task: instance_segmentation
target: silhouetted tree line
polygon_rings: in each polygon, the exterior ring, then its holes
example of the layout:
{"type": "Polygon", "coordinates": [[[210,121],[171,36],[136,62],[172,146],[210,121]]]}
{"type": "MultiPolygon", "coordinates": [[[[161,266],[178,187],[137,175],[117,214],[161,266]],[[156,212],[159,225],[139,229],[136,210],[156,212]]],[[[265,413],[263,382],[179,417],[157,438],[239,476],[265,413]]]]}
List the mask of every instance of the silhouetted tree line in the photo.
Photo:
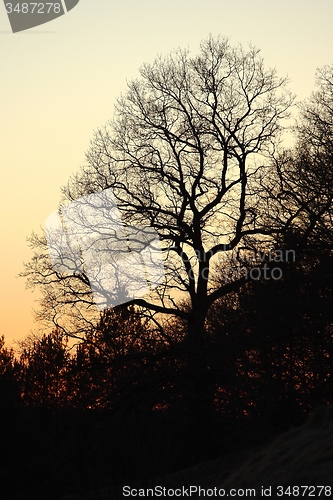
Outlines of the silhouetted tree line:
{"type": "MultiPolygon", "coordinates": [[[[175,322],[167,324],[163,332],[158,331],[132,306],[119,306],[102,314],[97,328],[88,332],[84,341],[70,347],[58,330],[39,338],[31,339],[22,344],[19,360],[1,343],[0,361],[1,421],[3,431],[1,451],[1,478],[2,498],[60,498],[62,494],[81,491],[86,492],[97,487],[167,473],[205,459],[212,458],[264,442],[291,425],[300,423],[315,406],[332,403],[332,346],[333,260],[328,251],[317,246],[314,250],[310,248],[300,249],[295,262],[282,264],[284,276],[279,280],[248,281],[240,291],[222,298],[210,309],[200,353],[207,369],[202,374],[201,386],[210,411],[205,410],[201,429],[195,429],[186,405],[195,388],[188,376],[188,354],[184,340],[186,325],[175,322]]],[[[297,248],[296,235],[287,236],[294,239],[292,247],[297,248]]]]}

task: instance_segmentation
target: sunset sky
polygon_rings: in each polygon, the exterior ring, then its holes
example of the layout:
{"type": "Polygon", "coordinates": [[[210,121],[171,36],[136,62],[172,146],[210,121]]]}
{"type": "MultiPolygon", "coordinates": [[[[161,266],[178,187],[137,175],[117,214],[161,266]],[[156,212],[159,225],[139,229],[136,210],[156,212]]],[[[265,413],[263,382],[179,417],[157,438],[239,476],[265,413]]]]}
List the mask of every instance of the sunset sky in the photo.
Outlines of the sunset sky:
{"type": "Polygon", "coordinates": [[[79,4],[67,14],[51,22],[28,31],[12,34],[4,5],[0,3],[1,113],[0,117],[1,165],[1,265],[2,271],[1,304],[1,335],[5,335],[7,344],[24,337],[37,327],[33,317],[33,307],[38,308],[36,301],[38,294],[25,289],[25,281],[16,277],[23,269],[23,263],[33,256],[25,241],[32,231],[40,232],[48,215],[58,207],[61,187],[84,161],[84,155],[94,131],[112,117],[115,99],[126,89],[126,80],[137,76],[140,65],[145,62],[152,62],[156,55],[169,53],[175,47],[189,47],[194,54],[198,51],[200,41],[210,34],[228,36],[232,44],[252,44],[260,48],[267,66],[276,66],[280,76],[288,75],[291,79],[290,88],[300,100],[309,96],[314,87],[315,68],[333,64],[333,0],[167,0],[127,0],[120,2],[109,0],[80,0],[79,4]]]}

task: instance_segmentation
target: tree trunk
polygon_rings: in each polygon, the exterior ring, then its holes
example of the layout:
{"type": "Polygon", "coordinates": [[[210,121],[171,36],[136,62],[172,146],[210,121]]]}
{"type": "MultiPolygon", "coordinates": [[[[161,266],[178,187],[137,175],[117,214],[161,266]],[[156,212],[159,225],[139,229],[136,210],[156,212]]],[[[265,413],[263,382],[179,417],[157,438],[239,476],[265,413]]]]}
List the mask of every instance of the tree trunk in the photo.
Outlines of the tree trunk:
{"type": "Polygon", "coordinates": [[[197,305],[193,310],[188,323],[188,335],[185,343],[186,353],[185,352],[186,366],[183,387],[184,394],[185,412],[187,419],[194,449],[194,456],[197,455],[200,460],[211,454],[212,450],[213,438],[211,425],[213,413],[214,383],[212,379],[209,365],[207,340],[204,323],[205,323],[206,311],[202,303],[197,305]]]}

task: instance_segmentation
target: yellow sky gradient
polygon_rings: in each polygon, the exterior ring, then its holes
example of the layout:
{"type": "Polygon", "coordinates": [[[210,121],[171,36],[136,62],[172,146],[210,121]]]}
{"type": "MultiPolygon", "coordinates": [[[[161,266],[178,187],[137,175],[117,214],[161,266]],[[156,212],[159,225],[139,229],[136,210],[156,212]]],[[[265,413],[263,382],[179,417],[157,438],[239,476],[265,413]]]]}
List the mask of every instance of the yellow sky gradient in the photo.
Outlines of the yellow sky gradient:
{"type": "Polygon", "coordinates": [[[193,52],[197,52],[200,41],[210,33],[228,36],[232,44],[250,42],[260,48],[268,66],[276,66],[281,76],[288,74],[292,81],[289,88],[301,99],[307,97],[314,88],[314,74],[317,67],[333,63],[333,2],[329,0],[181,0],[142,0],[126,0],[119,2],[108,0],[80,0],[79,5],[67,14],[49,23],[25,32],[12,34],[4,6],[0,4],[1,113],[0,117],[1,207],[1,332],[8,344],[23,338],[38,326],[33,321],[32,307],[39,307],[35,301],[39,295],[26,290],[24,280],[15,278],[23,269],[23,261],[28,261],[32,254],[27,245],[26,238],[33,230],[39,232],[47,216],[58,207],[61,187],[82,163],[94,130],[103,125],[112,116],[115,99],[125,88],[127,79],[137,76],[137,69],[142,63],[152,61],[158,53],[166,54],[176,47],[189,47],[193,52]]]}

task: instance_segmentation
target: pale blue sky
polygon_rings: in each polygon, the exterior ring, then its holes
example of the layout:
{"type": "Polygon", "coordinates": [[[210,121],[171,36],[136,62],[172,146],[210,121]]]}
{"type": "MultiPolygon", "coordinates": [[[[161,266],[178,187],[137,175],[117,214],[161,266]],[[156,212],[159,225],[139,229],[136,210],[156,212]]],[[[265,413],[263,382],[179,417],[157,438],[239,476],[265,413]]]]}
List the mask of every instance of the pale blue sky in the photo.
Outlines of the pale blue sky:
{"type": "Polygon", "coordinates": [[[166,54],[176,47],[188,47],[195,53],[198,49],[200,41],[210,33],[228,36],[232,44],[250,42],[260,48],[268,66],[275,66],[282,77],[288,74],[292,81],[289,88],[301,99],[307,97],[314,88],[314,76],[316,68],[333,62],[333,2],[329,0],[188,0],[163,2],[159,0],[125,0],[118,2],[107,0],[80,0],[78,6],[64,16],[30,31],[12,34],[4,6],[0,4],[0,50],[1,72],[0,114],[1,166],[1,215],[2,243],[1,248],[2,280],[0,309],[1,331],[9,342],[16,338],[22,338],[34,327],[32,309],[37,295],[25,290],[24,280],[15,278],[31,255],[25,240],[32,230],[39,231],[46,218],[58,205],[61,187],[82,162],[94,129],[102,126],[112,115],[115,98],[125,89],[126,80],[138,75],[137,69],[142,63],[152,61],[158,53],[166,54]]]}

